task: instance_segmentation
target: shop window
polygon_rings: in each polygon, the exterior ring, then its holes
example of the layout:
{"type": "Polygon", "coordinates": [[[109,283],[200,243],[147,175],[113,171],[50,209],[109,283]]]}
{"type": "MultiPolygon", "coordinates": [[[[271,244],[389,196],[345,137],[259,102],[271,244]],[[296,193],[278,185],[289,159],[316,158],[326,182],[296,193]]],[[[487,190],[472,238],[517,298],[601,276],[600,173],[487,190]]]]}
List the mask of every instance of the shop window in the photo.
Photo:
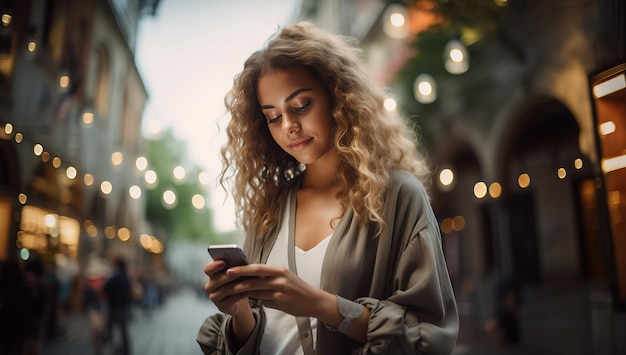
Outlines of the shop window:
{"type": "Polygon", "coordinates": [[[78,220],[58,214],[54,211],[44,209],[36,206],[27,205],[22,208],[18,234],[17,237],[17,247],[27,249],[45,257],[53,255],[62,250],[67,250],[70,256],[74,257],[77,255],[80,232],[80,225],[78,220]]]}
{"type": "Polygon", "coordinates": [[[598,151],[601,171],[604,182],[604,189],[610,226],[611,243],[615,268],[616,284],[616,296],[618,303],[626,304],[626,238],[623,238],[626,234],[626,63],[592,77],[592,97],[594,101],[596,131],[598,139],[598,151]]]}

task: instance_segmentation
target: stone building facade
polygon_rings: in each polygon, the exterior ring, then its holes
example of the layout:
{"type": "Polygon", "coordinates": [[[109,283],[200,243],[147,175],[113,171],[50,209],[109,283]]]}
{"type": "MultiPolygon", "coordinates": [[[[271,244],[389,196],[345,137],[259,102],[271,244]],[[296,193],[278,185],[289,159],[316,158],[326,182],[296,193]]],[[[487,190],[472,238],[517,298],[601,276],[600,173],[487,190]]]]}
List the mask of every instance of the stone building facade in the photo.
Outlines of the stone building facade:
{"type": "Polygon", "coordinates": [[[141,126],[144,107],[148,94],[134,61],[134,47],[139,18],[155,11],[158,1],[63,0],[59,1],[27,0],[23,1],[2,1],[2,15],[0,67],[0,260],[17,257],[25,259],[35,253],[49,260],[57,253],[65,253],[82,263],[90,252],[106,256],[123,255],[134,264],[149,262],[150,254],[139,244],[139,235],[152,233],[145,219],[145,201],[136,191],[142,187],[142,175],[135,167],[135,160],[144,154],[141,126]]]}

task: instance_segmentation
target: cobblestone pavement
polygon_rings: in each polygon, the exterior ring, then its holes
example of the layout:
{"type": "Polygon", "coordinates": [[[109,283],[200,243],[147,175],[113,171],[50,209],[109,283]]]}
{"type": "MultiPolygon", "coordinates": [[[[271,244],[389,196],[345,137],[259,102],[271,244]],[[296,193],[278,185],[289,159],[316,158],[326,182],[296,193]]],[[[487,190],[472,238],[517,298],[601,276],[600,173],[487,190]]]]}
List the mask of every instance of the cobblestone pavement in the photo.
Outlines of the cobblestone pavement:
{"type": "MultiPolygon", "coordinates": [[[[168,296],[164,304],[148,313],[144,313],[141,309],[134,309],[129,328],[130,341],[132,348],[132,355],[141,355],[145,354],[156,355],[191,354],[202,354],[196,340],[197,331],[205,318],[216,311],[215,306],[206,298],[202,297],[190,290],[184,289],[168,296]]],[[[87,355],[94,354],[91,343],[89,323],[85,312],[75,311],[67,316],[65,320],[66,330],[65,334],[42,344],[42,355],[87,355]]],[[[102,355],[111,355],[115,353],[113,345],[107,345],[102,355]]]]}

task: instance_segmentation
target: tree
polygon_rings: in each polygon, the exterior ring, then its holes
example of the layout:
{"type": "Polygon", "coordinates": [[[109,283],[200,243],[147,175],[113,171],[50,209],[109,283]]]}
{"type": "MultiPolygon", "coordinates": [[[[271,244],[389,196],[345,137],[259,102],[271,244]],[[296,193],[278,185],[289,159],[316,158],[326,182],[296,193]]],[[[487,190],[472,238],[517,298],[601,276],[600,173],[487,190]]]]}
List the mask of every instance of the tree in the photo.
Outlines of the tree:
{"type": "MultiPolygon", "coordinates": [[[[476,125],[489,125],[489,107],[499,100],[499,95],[503,94],[502,90],[494,90],[497,84],[490,75],[481,75],[477,81],[475,76],[469,79],[474,71],[471,66],[466,75],[451,74],[445,70],[443,57],[445,45],[452,39],[457,39],[464,43],[472,60],[479,58],[484,49],[492,42],[503,48],[518,61],[523,61],[524,56],[506,28],[509,17],[524,10],[524,2],[512,4],[501,0],[447,0],[445,1],[432,1],[428,11],[432,12],[439,21],[426,29],[416,34],[409,44],[411,50],[414,54],[398,71],[392,84],[400,99],[400,109],[407,114],[422,130],[422,140],[429,149],[435,144],[434,130],[451,114],[457,114],[457,119],[471,121],[466,123],[476,125]],[[440,98],[433,103],[422,104],[414,99],[414,80],[421,73],[430,74],[435,80],[440,98]],[[477,112],[483,111],[488,113],[483,115],[463,115],[471,111],[477,112]]],[[[423,1],[404,0],[406,6],[420,6],[423,1]]]]}
{"type": "Polygon", "coordinates": [[[149,168],[156,172],[157,182],[147,191],[146,218],[154,226],[166,233],[165,240],[189,240],[210,242],[217,239],[212,217],[213,213],[210,207],[206,206],[199,209],[193,206],[192,199],[194,195],[202,195],[206,200],[208,193],[198,180],[198,176],[203,170],[197,166],[193,165],[185,167],[186,177],[179,182],[174,176],[173,171],[176,166],[182,165],[186,152],[186,146],[168,129],[156,137],[146,140],[149,168]],[[163,193],[167,190],[172,190],[175,194],[177,202],[169,207],[163,203],[163,193]]]}

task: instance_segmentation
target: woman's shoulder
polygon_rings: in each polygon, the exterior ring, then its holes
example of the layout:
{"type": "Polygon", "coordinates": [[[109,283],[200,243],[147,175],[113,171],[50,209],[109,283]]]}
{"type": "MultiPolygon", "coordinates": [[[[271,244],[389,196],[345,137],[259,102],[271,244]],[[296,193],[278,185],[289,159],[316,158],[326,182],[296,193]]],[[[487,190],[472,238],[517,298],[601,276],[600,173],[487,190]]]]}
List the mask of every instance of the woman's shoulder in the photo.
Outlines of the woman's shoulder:
{"type": "Polygon", "coordinates": [[[390,174],[390,183],[392,190],[397,189],[404,191],[409,190],[421,193],[426,195],[426,189],[423,183],[411,172],[407,170],[397,169],[393,169],[390,174]]]}
{"type": "Polygon", "coordinates": [[[386,200],[398,201],[396,203],[400,206],[417,205],[421,209],[430,204],[430,199],[425,185],[410,171],[397,169],[390,172],[390,184],[387,190],[386,200]]]}
{"type": "Polygon", "coordinates": [[[429,223],[437,223],[432,208],[427,190],[423,183],[412,173],[406,170],[393,170],[390,175],[391,179],[391,183],[385,200],[388,213],[393,213],[396,218],[404,219],[408,223],[414,223],[422,228],[429,223]]]}

